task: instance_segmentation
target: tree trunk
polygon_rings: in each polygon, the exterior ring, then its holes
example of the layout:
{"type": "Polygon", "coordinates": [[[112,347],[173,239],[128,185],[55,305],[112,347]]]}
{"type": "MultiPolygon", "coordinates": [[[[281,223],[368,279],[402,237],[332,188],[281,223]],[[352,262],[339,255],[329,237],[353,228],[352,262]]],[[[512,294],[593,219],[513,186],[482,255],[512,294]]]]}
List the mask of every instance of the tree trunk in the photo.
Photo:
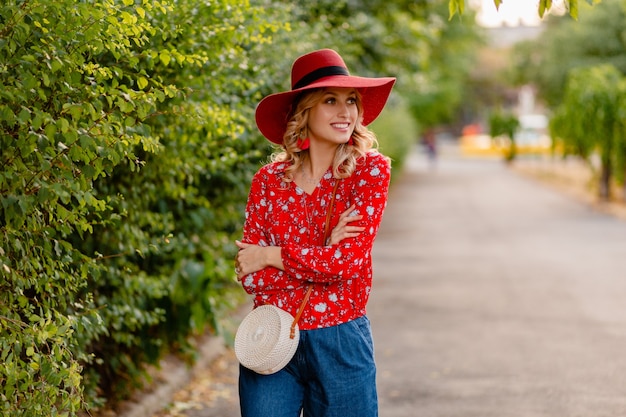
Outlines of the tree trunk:
{"type": "Polygon", "coordinates": [[[602,162],[600,179],[599,190],[599,196],[601,201],[610,201],[610,183],[612,174],[612,170],[610,158],[603,158],[602,162]]]}
{"type": "Polygon", "coordinates": [[[626,170],[625,168],[624,176],[624,180],[622,192],[622,198],[623,202],[626,202],[626,170]]]}

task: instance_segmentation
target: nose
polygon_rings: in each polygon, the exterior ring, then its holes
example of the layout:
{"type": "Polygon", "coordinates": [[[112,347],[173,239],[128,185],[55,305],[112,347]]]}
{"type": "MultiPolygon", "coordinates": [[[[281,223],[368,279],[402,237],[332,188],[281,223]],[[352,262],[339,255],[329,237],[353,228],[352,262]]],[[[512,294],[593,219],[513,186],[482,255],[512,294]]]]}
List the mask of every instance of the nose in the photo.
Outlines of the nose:
{"type": "Polygon", "coordinates": [[[338,112],[340,116],[343,116],[347,117],[349,114],[349,107],[348,103],[341,103],[339,107],[338,112]]]}

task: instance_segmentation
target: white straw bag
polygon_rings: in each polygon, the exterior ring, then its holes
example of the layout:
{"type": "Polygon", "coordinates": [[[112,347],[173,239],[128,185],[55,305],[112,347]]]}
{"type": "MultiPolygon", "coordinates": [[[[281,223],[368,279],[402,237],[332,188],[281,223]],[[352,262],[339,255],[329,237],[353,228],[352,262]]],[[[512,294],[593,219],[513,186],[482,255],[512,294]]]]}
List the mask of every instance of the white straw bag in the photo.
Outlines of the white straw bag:
{"type": "Polygon", "coordinates": [[[277,307],[269,304],[257,307],[244,318],[237,331],[234,344],[235,353],[239,361],[243,366],[260,374],[268,375],[276,372],[286,366],[295,353],[299,342],[299,328],[292,315],[277,307]]]}

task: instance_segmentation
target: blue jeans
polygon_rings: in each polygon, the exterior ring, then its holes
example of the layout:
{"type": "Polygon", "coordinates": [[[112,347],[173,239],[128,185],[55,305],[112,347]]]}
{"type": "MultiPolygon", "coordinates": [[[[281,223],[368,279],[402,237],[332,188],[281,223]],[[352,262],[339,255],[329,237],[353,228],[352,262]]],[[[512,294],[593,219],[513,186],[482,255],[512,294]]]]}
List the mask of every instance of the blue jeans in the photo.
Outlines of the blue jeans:
{"type": "Polygon", "coordinates": [[[373,344],[369,320],[364,316],[350,322],[331,327],[300,332],[300,341],[296,353],[288,365],[280,371],[271,375],[260,375],[240,365],[239,388],[241,417],[300,417],[302,411],[304,417],[378,417],[378,408],[373,344]]]}

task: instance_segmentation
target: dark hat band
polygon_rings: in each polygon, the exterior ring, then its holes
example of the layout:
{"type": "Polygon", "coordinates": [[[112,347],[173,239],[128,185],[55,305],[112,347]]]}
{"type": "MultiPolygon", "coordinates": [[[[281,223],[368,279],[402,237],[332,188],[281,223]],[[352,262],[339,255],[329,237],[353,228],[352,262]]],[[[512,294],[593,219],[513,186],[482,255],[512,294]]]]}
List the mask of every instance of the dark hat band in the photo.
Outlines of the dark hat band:
{"type": "Polygon", "coordinates": [[[344,67],[338,66],[328,66],[320,68],[309,73],[300,79],[291,89],[294,90],[304,87],[322,78],[329,76],[337,75],[341,75],[348,76],[349,74],[348,70],[344,67]]]}

